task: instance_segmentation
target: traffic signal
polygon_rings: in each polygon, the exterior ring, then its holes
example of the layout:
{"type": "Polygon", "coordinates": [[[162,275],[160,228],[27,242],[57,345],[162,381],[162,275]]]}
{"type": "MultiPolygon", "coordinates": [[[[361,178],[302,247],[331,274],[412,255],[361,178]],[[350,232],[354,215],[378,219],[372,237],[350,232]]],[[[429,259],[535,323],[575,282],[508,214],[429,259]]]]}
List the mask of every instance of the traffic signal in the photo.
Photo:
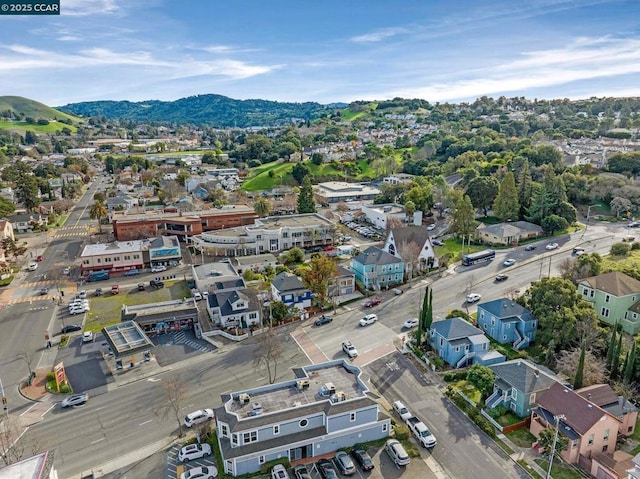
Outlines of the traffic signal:
{"type": "Polygon", "coordinates": [[[60,293],[63,298],[64,296],[64,290],[60,290],[60,293]]]}
{"type": "Polygon", "coordinates": [[[7,397],[2,397],[2,403],[3,405],[7,405],[7,397]]]}

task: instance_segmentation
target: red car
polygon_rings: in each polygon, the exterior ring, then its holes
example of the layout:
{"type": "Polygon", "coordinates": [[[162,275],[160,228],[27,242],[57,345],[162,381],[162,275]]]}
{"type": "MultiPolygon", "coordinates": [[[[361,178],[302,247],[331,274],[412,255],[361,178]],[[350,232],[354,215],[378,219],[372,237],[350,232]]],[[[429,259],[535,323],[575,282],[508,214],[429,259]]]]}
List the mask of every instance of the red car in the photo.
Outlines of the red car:
{"type": "Polygon", "coordinates": [[[368,307],[367,308],[375,306],[380,304],[381,303],[381,299],[377,297],[367,300],[364,304],[364,307],[368,307]]]}
{"type": "Polygon", "coordinates": [[[38,255],[36,259],[37,262],[40,262],[44,260],[44,256],[40,255],[38,255]]]}

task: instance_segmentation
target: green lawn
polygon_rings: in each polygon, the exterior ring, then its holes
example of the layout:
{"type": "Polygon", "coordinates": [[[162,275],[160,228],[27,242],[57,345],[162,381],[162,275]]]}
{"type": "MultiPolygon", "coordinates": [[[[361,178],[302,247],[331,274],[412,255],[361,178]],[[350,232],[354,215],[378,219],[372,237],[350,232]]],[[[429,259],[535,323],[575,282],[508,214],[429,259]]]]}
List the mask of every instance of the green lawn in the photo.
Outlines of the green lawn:
{"type": "Polygon", "coordinates": [[[536,442],[535,436],[529,432],[528,428],[522,428],[511,432],[506,435],[513,443],[520,447],[526,448],[530,448],[533,443],[536,442]]]}
{"type": "Polygon", "coordinates": [[[471,385],[465,380],[461,380],[453,384],[454,388],[459,390],[463,393],[470,399],[476,403],[479,403],[481,399],[481,392],[471,385]]]}
{"type": "MultiPolygon", "coordinates": [[[[442,257],[448,254],[451,255],[451,262],[460,260],[462,257],[462,241],[457,238],[450,238],[444,241],[444,246],[435,247],[435,251],[438,256],[442,257]]],[[[481,245],[473,245],[475,244],[467,245],[465,242],[464,254],[468,254],[487,249],[487,246],[481,245]]]]}
{"type": "Polygon", "coordinates": [[[77,132],[77,126],[58,122],[54,120],[50,120],[48,125],[28,124],[24,121],[12,121],[0,120],[0,129],[13,130],[20,130],[22,131],[31,130],[37,133],[55,133],[56,131],[60,131],[64,128],[68,128],[73,133],[77,132]]]}
{"type": "Polygon", "coordinates": [[[122,288],[120,294],[116,295],[110,295],[110,290],[112,283],[95,283],[95,288],[89,289],[91,296],[96,288],[101,287],[104,295],[100,297],[91,297],[90,305],[91,309],[87,316],[85,330],[96,332],[107,326],[120,323],[120,313],[123,305],[136,305],[180,299],[191,296],[190,291],[183,280],[176,280],[172,281],[165,281],[165,287],[157,290],[150,288],[146,282],[147,290],[139,292],[135,286],[126,289],[122,288]]]}
{"type": "MultiPolygon", "coordinates": [[[[562,466],[558,462],[554,461],[552,468],[551,475],[554,479],[580,479],[584,476],[577,471],[573,469],[562,466]]],[[[543,459],[539,459],[535,461],[541,468],[543,468],[546,472],[548,468],[548,461],[543,459]]]]}

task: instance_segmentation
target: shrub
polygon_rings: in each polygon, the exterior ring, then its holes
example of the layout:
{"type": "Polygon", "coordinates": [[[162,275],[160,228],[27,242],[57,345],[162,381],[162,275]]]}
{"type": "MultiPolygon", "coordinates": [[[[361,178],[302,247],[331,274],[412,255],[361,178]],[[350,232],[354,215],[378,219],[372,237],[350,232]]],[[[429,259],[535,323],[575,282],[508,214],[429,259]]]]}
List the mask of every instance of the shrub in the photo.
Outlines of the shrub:
{"type": "Polygon", "coordinates": [[[640,249],[640,242],[633,242],[631,246],[631,250],[634,251],[640,249]]]}
{"type": "Polygon", "coordinates": [[[465,380],[467,376],[467,372],[465,371],[457,371],[455,372],[446,373],[443,375],[443,379],[447,382],[456,382],[461,380],[465,380]]]}
{"type": "Polygon", "coordinates": [[[629,252],[629,245],[625,243],[616,243],[611,246],[610,250],[610,254],[613,256],[627,256],[629,252]]]}
{"type": "Polygon", "coordinates": [[[394,435],[396,439],[400,441],[408,439],[410,436],[410,432],[408,426],[405,424],[399,424],[395,426],[394,431],[394,435]]]}

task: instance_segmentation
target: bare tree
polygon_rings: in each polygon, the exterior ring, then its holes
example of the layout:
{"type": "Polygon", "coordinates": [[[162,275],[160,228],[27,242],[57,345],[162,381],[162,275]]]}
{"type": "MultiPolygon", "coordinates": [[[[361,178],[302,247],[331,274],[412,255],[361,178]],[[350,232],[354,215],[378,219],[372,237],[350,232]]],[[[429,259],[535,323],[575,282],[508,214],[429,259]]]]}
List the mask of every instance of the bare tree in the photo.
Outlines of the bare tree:
{"type": "Polygon", "coordinates": [[[20,437],[22,430],[19,417],[9,416],[0,420],[0,457],[5,465],[7,466],[22,459],[25,451],[25,442],[20,437]]]}
{"type": "Polygon", "coordinates": [[[165,399],[165,403],[155,410],[155,414],[164,419],[168,418],[170,416],[174,416],[178,424],[179,437],[183,437],[183,420],[181,410],[188,396],[186,388],[186,384],[179,376],[175,376],[166,380],[163,380],[160,385],[165,399]]]}
{"type": "MultiPolygon", "coordinates": [[[[587,349],[585,357],[583,375],[583,386],[587,386],[595,384],[600,384],[606,382],[607,376],[606,366],[604,361],[594,355],[590,349],[587,349]]],[[[559,373],[569,378],[573,378],[575,376],[579,361],[581,351],[579,347],[575,349],[561,352],[556,363],[559,373]]]]}
{"type": "Polygon", "coordinates": [[[420,255],[422,250],[420,246],[415,241],[405,241],[400,245],[398,245],[402,255],[402,259],[408,267],[405,270],[406,280],[409,280],[416,275],[419,270],[420,255]]]}
{"type": "Polygon", "coordinates": [[[24,361],[28,368],[29,376],[30,379],[33,373],[33,366],[32,368],[35,358],[35,353],[30,351],[28,351],[24,350],[17,354],[16,358],[22,361],[24,361]]]}
{"type": "Polygon", "coordinates": [[[164,185],[161,190],[161,197],[165,203],[169,203],[173,201],[179,194],[182,190],[181,186],[177,181],[173,180],[168,180],[164,185]]]}
{"type": "Polygon", "coordinates": [[[275,382],[277,375],[277,369],[279,360],[282,359],[284,351],[282,341],[271,328],[263,332],[259,337],[259,342],[257,347],[254,352],[253,363],[254,367],[264,367],[267,372],[270,385],[275,382]]]}

